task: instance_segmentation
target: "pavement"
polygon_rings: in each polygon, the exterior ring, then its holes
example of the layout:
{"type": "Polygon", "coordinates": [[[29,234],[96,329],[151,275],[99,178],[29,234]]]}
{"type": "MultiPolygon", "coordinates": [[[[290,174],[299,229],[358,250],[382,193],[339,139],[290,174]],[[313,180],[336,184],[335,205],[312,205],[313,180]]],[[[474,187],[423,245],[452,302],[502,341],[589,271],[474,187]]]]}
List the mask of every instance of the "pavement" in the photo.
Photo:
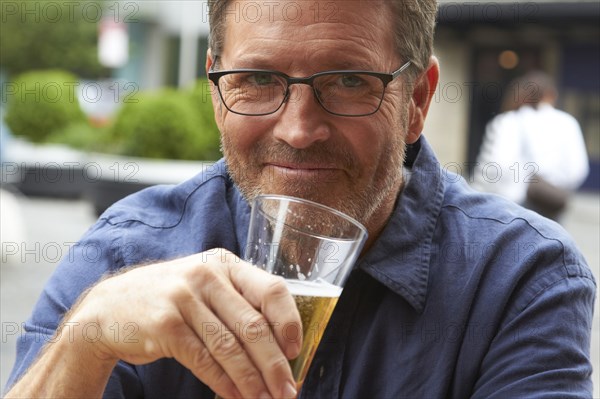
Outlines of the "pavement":
{"type": "MultiPolygon", "coordinates": [[[[34,305],[44,285],[61,258],[66,255],[69,248],[87,229],[96,219],[93,208],[90,204],[84,201],[18,197],[1,194],[0,199],[2,206],[2,248],[0,275],[0,315],[2,330],[2,341],[0,345],[0,383],[3,388],[7,380],[15,358],[15,341],[22,331],[21,323],[25,321],[34,305]],[[7,227],[8,222],[14,224],[21,217],[23,230],[7,227]],[[19,209],[3,209],[10,205],[19,209]]],[[[583,252],[598,281],[600,280],[600,194],[579,193],[575,197],[562,222],[564,226],[571,234],[583,252]]],[[[594,398],[600,398],[600,307],[596,298],[596,312],[593,327],[592,350],[592,359],[594,367],[594,398]]]]}

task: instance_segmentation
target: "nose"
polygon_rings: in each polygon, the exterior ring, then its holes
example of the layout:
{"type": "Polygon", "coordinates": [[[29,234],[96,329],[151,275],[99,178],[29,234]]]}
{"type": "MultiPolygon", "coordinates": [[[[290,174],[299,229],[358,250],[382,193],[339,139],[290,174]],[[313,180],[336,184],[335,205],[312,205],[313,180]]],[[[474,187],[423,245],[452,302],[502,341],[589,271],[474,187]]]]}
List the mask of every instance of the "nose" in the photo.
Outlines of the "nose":
{"type": "Polygon", "coordinates": [[[310,86],[302,84],[297,84],[289,87],[290,92],[289,97],[283,105],[281,109],[275,114],[278,119],[273,131],[275,138],[285,142],[292,147],[299,149],[305,149],[316,143],[325,141],[331,136],[331,130],[328,121],[331,116],[320,105],[316,99],[310,86]]]}

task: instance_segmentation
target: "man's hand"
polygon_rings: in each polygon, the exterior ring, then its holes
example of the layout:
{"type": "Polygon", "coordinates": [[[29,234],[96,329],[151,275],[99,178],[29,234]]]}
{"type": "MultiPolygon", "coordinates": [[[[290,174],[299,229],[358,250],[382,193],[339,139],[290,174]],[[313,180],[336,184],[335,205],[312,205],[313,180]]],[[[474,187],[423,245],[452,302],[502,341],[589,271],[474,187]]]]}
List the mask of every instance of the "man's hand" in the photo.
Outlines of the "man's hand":
{"type": "Polygon", "coordinates": [[[271,275],[245,262],[226,250],[210,251],[167,262],[139,267],[103,280],[90,291],[63,321],[83,325],[94,322],[101,330],[101,339],[87,347],[95,357],[105,364],[121,359],[134,364],[145,364],[164,357],[174,358],[220,395],[227,397],[265,398],[270,397],[294,397],[296,392],[288,361],[298,355],[301,343],[300,320],[295,304],[282,278],[271,275]],[[117,339],[110,326],[133,326],[136,333],[117,339]]]}

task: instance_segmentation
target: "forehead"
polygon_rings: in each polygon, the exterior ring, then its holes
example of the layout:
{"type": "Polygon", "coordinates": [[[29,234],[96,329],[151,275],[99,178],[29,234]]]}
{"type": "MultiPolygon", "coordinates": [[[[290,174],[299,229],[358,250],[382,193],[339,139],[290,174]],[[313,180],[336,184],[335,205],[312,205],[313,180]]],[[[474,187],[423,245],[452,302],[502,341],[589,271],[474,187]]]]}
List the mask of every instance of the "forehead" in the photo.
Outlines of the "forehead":
{"type": "Polygon", "coordinates": [[[237,63],[243,63],[246,59],[261,60],[271,63],[276,58],[280,58],[282,63],[295,63],[294,59],[309,62],[347,63],[354,65],[360,60],[366,65],[373,65],[373,58],[382,59],[394,58],[395,53],[393,37],[392,18],[384,0],[296,1],[259,2],[253,1],[240,0],[231,1],[224,16],[225,30],[222,57],[237,63]]]}

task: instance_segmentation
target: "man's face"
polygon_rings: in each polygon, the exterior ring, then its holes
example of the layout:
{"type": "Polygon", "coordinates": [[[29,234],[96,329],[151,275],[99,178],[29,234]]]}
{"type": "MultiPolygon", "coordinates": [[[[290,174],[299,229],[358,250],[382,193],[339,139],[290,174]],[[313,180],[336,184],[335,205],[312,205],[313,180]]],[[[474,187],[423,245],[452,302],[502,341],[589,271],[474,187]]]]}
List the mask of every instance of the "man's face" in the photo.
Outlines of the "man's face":
{"type": "MultiPolygon", "coordinates": [[[[213,98],[217,122],[221,130],[223,150],[232,176],[248,200],[259,194],[282,194],[305,198],[336,208],[356,218],[368,227],[388,217],[402,183],[402,168],[408,106],[402,96],[404,81],[399,77],[388,85],[381,108],[374,115],[359,117],[346,117],[329,114],[317,102],[310,87],[306,85],[292,85],[290,99],[274,114],[263,116],[242,116],[227,111],[214,91],[213,98]]],[[[390,14],[383,2],[369,1],[317,2],[313,0],[277,3],[257,10],[258,2],[232,2],[227,18],[223,51],[219,56],[218,70],[246,68],[278,70],[296,78],[328,70],[365,70],[388,73],[397,69],[405,62],[395,53],[390,14]]]]}

